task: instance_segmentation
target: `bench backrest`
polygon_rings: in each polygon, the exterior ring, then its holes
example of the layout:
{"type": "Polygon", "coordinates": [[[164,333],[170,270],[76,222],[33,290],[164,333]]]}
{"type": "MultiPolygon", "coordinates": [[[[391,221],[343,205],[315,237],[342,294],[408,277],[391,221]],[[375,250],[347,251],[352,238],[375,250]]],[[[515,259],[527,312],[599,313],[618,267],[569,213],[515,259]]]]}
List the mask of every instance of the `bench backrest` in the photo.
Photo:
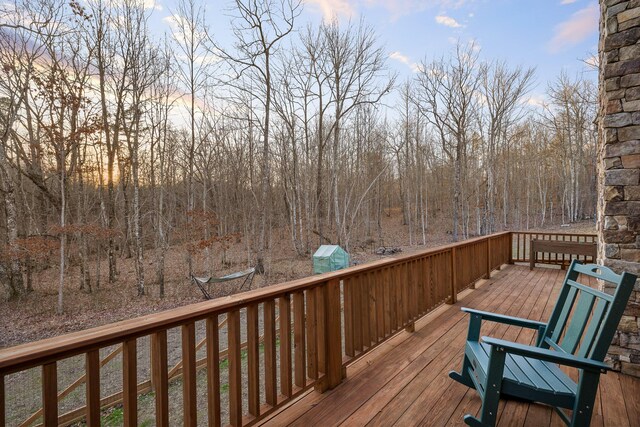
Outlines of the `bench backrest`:
{"type": "Polygon", "coordinates": [[[556,304],[546,327],[537,344],[544,348],[552,348],[556,350],[599,361],[603,361],[635,283],[637,277],[629,273],[617,274],[608,268],[595,264],[581,264],[578,260],[573,260],[568,270],[556,304]],[[598,279],[613,285],[613,294],[604,293],[577,281],[580,274],[598,279]]]}

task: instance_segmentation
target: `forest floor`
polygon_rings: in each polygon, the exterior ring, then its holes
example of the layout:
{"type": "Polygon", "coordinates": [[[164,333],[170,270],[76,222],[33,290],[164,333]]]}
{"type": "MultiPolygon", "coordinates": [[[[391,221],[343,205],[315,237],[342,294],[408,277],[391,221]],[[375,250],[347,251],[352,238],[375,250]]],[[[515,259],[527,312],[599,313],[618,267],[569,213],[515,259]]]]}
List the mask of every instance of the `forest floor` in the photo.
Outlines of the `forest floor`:
{"type": "MultiPolygon", "coordinates": [[[[165,298],[159,298],[159,288],[155,281],[155,254],[149,250],[145,255],[146,296],[136,297],[134,259],[118,258],[118,280],[111,284],[107,283],[106,270],[106,260],[102,261],[101,287],[89,294],[79,289],[80,268],[72,265],[66,272],[64,314],[56,315],[57,292],[59,272],[56,266],[34,273],[34,291],[15,301],[0,303],[0,317],[4,326],[0,329],[0,348],[7,347],[110,323],[193,303],[203,301],[203,295],[190,281],[187,273],[186,252],[183,247],[171,247],[167,253],[165,276],[165,298]]],[[[352,262],[359,263],[372,261],[383,257],[375,254],[375,249],[381,245],[402,249],[403,254],[449,243],[452,237],[447,233],[430,231],[426,245],[409,243],[408,228],[402,224],[402,214],[396,209],[385,216],[382,226],[382,238],[380,242],[368,244],[356,241],[351,250],[352,262]]],[[[296,255],[286,230],[275,230],[272,236],[272,245],[266,263],[267,274],[255,277],[251,288],[262,287],[311,275],[312,271],[311,255],[300,257],[296,255]]],[[[236,242],[226,251],[226,263],[222,266],[221,253],[213,249],[214,275],[219,276],[248,268],[246,246],[243,242],[236,242]]],[[[544,227],[544,231],[595,233],[595,223],[589,220],[566,226],[554,225],[544,227]]],[[[219,297],[237,292],[241,281],[236,281],[217,286],[214,296],[219,297]]],[[[206,276],[203,267],[206,261],[203,256],[194,259],[196,275],[206,276]]],[[[431,230],[444,230],[444,228],[431,225],[431,230]]],[[[91,273],[95,284],[95,268],[91,273]]],[[[543,231],[539,228],[532,231],[543,231]]]]}

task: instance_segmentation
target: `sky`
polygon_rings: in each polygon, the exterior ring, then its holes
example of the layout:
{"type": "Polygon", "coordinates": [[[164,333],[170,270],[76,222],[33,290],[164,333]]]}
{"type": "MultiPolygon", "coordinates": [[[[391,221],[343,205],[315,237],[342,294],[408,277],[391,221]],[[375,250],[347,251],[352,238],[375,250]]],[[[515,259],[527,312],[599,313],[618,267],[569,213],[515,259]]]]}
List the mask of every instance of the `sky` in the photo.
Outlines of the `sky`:
{"type": "MultiPolygon", "coordinates": [[[[337,16],[342,22],[364,20],[375,29],[389,56],[389,67],[398,72],[401,81],[415,71],[417,63],[424,59],[428,61],[449,54],[456,42],[468,43],[473,41],[480,49],[480,58],[487,60],[503,60],[512,66],[536,67],[536,84],[530,94],[530,103],[535,104],[543,100],[548,83],[554,81],[563,69],[571,76],[582,75],[595,81],[598,73],[583,62],[597,53],[599,6],[596,0],[304,0],[304,9],[298,20],[298,27],[337,16]]],[[[229,0],[215,0],[206,2],[208,24],[215,38],[223,45],[231,43],[228,10],[233,3],[229,0]]],[[[170,25],[172,14],[175,10],[175,0],[144,0],[149,8],[154,10],[152,19],[157,20],[157,30],[170,25]]]]}

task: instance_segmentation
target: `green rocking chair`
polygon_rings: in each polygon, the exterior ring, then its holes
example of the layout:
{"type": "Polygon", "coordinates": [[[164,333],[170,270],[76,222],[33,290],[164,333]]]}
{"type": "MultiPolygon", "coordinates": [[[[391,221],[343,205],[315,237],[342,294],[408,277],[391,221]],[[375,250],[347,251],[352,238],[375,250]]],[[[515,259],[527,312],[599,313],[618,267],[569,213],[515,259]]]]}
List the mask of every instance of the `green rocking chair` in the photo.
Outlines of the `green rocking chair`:
{"type": "Polygon", "coordinates": [[[603,361],[637,278],[630,273],[616,274],[608,268],[593,264],[583,265],[574,260],[570,266],[549,321],[545,323],[464,308],[462,310],[471,314],[463,364],[461,373],[450,371],[449,377],[478,391],[482,401],[479,419],[468,414],[464,418],[465,423],[471,426],[494,426],[496,422],[500,397],[504,396],[553,406],[563,420],[570,426],[588,426],[590,422],[600,374],[612,369],[603,361]],[[489,337],[479,337],[482,319],[537,330],[538,334],[536,346],[525,345],[489,337]],[[615,288],[612,296],[577,282],[579,273],[614,284],[615,288]],[[579,373],[577,384],[560,369],[559,365],[577,368],[579,373]],[[564,409],[572,409],[569,416],[564,409]]]}

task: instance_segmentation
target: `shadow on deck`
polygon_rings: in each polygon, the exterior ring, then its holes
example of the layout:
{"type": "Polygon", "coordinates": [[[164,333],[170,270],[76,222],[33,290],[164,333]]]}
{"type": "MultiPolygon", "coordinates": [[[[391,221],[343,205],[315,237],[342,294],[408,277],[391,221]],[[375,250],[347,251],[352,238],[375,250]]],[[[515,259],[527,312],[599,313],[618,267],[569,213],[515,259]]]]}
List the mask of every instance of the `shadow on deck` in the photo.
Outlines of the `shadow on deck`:
{"type": "MultiPolygon", "coordinates": [[[[475,290],[463,292],[456,304],[443,306],[416,322],[414,333],[401,332],[349,366],[345,381],[334,389],[323,394],[310,391],[272,416],[262,421],[262,425],[363,425],[390,426],[425,425],[434,426],[463,425],[463,416],[467,413],[475,414],[479,411],[481,402],[475,391],[449,379],[447,372],[452,369],[460,370],[468,320],[459,308],[464,306],[516,316],[547,321],[566,271],[536,267],[532,272],[526,266],[510,266],[493,274],[490,280],[481,281],[475,290]]],[[[609,372],[601,378],[591,426],[640,426],[640,379],[609,372]]],[[[541,405],[502,400],[500,405],[499,426],[559,426],[564,424],[551,408],[541,405]]],[[[482,334],[525,343],[533,343],[535,331],[487,322],[483,326],[482,334]]],[[[574,377],[577,372],[568,370],[574,377]]]]}

